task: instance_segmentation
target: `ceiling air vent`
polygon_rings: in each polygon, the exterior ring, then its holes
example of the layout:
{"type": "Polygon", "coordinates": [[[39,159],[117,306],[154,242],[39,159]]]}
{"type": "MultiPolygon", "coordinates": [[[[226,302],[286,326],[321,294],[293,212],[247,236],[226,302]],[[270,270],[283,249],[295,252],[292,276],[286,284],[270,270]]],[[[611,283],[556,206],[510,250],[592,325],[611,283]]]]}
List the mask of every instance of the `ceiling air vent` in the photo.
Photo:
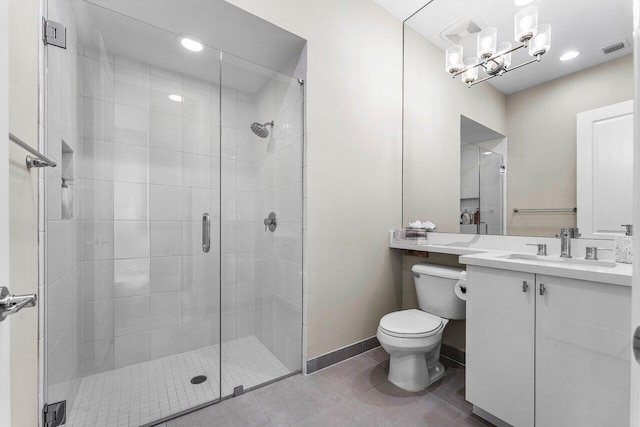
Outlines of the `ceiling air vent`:
{"type": "Polygon", "coordinates": [[[467,37],[479,33],[483,27],[475,18],[465,18],[444,29],[439,36],[449,44],[454,45],[459,44],[467,37]]]}
{"type": "Polygon", "coordinates": [[[604,54],[609,54],[624,48],[628,45],[625,41],[621,41],[613,44],[606,47],[602,48],[602,50],[604,54]]]}

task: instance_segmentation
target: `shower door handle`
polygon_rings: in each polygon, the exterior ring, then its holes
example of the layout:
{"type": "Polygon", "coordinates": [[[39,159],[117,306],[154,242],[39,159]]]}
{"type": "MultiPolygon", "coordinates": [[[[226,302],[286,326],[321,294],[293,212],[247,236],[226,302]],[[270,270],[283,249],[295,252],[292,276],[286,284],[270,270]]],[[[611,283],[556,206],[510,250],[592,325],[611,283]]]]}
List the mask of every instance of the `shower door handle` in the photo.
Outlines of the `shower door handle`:
{"type": "Polygon", "coordinates": [[[210,216],[208,213],[204,213],[202,217],[202,249],[204,253],[209,253],[211,245],[210,244],[210,234],[211,230],[210,223],[210,216]]]}

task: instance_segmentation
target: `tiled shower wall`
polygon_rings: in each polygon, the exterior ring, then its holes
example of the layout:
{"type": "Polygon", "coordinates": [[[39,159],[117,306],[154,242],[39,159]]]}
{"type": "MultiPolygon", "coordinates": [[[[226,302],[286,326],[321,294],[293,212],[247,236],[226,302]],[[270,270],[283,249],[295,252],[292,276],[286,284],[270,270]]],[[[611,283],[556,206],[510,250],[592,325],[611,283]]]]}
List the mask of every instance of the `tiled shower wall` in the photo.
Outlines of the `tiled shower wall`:
{"type": "Polygon", "coordinates": [[[262,121],[274,120],[275,125],[272,134],[265,140],[256,142],[256,163],[257,175],[256,186],[260,224],[257,235],[256,272],[256,291],[255,336],[291,371],[301,369],[302,351],[302,202],[303,130],[303,86],[296,81],[288,78],[280,78],[271,81],[259,91],[256,97],[257,113],[262,121]],[[265,231],[261,221],[272,211],[277,214],[278,226],[275,233],[265,231]]]}

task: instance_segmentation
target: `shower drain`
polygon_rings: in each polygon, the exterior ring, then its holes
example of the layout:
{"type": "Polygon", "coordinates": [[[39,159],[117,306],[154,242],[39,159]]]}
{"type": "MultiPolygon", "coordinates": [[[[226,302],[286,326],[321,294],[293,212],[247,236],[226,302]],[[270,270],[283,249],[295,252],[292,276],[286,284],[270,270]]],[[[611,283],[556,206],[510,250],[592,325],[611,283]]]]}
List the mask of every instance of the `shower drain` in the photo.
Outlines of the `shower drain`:
{"type": "Polygon", "coordinates": [[[207,379],[208,378],[204,375],[199,375],[194,377],[189,381],[193,384],[200,384],[206,381],[207,379]]]}

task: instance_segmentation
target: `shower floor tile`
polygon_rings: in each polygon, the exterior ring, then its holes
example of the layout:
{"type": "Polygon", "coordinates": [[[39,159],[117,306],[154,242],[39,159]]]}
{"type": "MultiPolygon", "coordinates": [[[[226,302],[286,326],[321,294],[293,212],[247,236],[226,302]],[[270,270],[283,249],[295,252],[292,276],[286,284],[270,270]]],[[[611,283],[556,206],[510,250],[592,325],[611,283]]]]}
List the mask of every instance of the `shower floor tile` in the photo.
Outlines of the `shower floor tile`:
{"type": "MultiPolygon", "coordinates": [[[[219,398],[220,382],[220,346],[216,345],[82,378],[73,406],[67,415],[67,426],[139,426],[219,398]],[[195,375],[207,375],[207,381],[195,386],[189,382],[195,375]]],[[[288,370],[254,335],[222,344],[222,392],[224,396],[232,394],[235,386],[242,385],[246,389],[288,374],[288,370]]]]}

